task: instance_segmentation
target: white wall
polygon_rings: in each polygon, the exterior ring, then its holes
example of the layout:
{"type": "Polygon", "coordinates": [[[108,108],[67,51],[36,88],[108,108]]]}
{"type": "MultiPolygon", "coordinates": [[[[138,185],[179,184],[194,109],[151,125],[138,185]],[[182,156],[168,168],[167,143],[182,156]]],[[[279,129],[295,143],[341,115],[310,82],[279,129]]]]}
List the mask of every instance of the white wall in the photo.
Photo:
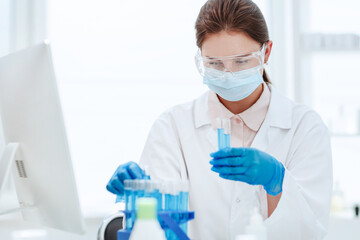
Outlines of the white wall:
{"type": "MultiPolygon", "coordinates": [[[[9,0],[0,0],[0,56],[3,56],[9,53],[10,47],[10,18],[9,16],[10,12],[10,4],[9,0]]],[[[2,128],[0,128],[0,150],[1,152],[4,147],[4,140],[2,132],[2,128]]],[[[0,118],[0,122],[1,124],[1,120],[0,118]]]]}

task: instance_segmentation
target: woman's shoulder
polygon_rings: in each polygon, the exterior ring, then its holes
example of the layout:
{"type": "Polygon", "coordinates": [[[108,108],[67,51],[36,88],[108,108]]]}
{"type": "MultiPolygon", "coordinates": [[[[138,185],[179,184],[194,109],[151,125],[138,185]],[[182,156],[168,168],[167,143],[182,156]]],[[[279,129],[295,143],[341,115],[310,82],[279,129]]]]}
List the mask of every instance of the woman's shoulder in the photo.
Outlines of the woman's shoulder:
{"type": "Polygon", "coordinates": [[[173,106],[162,112],[158,118],[158,120],[165,120],[175,122],[187,121],[191,121],[195,118],[195,114],[199,114],[199,112],[201,112],[206,111],[207,107],[207,102],[209,91],[206,91],[198,97],[190,101],[173,106]]]}
{"type": "Polygon", "coordinates": [[[279,109],[279,112],[284,111],[284,112],[288,112],[291,119],[292,124],[290,124],[294,127],[297,126],[302,123],[304,123],[309,126],[318,124],[324,126],[326,126],[325,125],[319,113],[311,107],[305,104],[296,102],[292,100],[284,95],[278,90],[273,87],[271,87],[272,97],[275,97],[276,99],[277,108],[279,109]]]}

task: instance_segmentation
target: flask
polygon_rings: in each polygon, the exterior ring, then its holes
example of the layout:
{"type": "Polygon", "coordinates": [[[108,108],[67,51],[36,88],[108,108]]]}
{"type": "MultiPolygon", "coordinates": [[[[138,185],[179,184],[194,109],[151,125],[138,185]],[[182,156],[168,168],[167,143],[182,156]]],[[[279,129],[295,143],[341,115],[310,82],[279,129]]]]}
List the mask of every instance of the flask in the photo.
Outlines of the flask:
{"type": "Polygon", "coordinates": [[[157,216],[157,200],[154,198],[139,198],[137,201],[137,217],[129,239],[132,240],[142,240],[146,239],[159,240],[166,240],[165,234],[158,221],[157,216]]]}

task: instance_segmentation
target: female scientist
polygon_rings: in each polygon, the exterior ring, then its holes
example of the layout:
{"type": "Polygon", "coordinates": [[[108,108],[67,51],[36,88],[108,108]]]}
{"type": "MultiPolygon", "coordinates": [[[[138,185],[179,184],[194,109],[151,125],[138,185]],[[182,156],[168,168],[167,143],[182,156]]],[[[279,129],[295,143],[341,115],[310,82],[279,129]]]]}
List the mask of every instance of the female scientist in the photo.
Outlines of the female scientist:
{"type": "MultiPolygon", "coordinates": [[[[266,23],[260,9],[250,0],[208,0],[202,8],[195,23],[198,52],[196,64],[203,78],[203,82],[210,90],[192,102],[176,106],[162,114],[155,122],[149,134],[140,162],[140,166],[147,166],[152,179],[175,179],[190,180],[189,208],[197,213],[195,220],[189,222],[189,237],[196,239],[233,239],[242,232],[249,221],[250,209],[254,206],[258,207],[265,221],[269,239],[322,239],[327,232],[332,186],[332,161],[329,134],[319,115],[308,107],[293,102],[279,93],[272,85],[264,69],[264,65],[268,62],[272,47],[266,23]],[[216,117],[230,118],[231,124],[231,136],[232,148],[227,148],[217,151],[216,117]]],[[[119,166],[106,187],[115,194],[123,194],[123,180],[129,178],[143,178],[144,172],[136,163],[132,162],[119,166]]]]}

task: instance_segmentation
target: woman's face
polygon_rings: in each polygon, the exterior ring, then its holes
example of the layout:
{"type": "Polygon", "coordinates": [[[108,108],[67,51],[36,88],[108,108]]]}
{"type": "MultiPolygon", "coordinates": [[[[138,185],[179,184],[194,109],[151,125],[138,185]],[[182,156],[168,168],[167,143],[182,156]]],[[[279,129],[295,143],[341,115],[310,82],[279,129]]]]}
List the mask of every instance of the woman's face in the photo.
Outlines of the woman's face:
{"type": "MultiPolygon", "coordinates": [[[[262,47],[260,43],[256,41],[243,32],[236,32],[234,31],[230,32],[222,31],[221,32],[207,35],[204,40],[201,48],[201,52],[203,57],[213,58],[217,58],[236,55],[244,55],[250,53],[259,51],[262,47]]],[[[269,41],[265,52],[265,56],[264,63],[266,63],[270,54],[272,43],[273,42],[269,41]]],[[[222,61],[220,65],[228,65],[223,67],[227,68],[225,69],[232,71],[233,66],[235,66],[233,62],[227,61],[222,61]]],[[[213,67],[214,64],[219,65],[219,63],[209,62],[213,67]]]]}

